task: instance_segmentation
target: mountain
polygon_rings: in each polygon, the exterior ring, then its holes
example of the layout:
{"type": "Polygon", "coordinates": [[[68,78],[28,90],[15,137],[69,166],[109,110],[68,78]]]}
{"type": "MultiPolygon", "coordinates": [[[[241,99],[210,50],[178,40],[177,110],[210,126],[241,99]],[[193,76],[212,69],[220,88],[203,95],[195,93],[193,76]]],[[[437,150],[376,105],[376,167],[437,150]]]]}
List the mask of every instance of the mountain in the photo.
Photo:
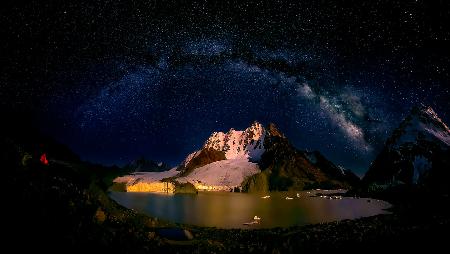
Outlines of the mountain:
{"type": "Polygon", "coordinates": [[[140,157],[124,167],[131,172],[160,172],[169,170],[170,168],[166,163],[160,162],[158,163],[152,160],[148,160],[143,157],[140,157]]]}
{"type": "Polygon", "coordinates": [[[262,155],[259,164],[262,171],[259,176],[255,176],[245,185],[251,192],[252,188],[258,190],[262,190],[260,182],[266,182],[269,191],[299,190],[317,188],[351,188],[350,179],[354,180],[349,172],[342,170],[318,152],[307,152],[296,149],[274,124],[269,124],[266,133],[264,143],[265,151],[262,155]]]}
{"type": "Polygon", "coordinates": [[[127,189],[151,189],[162,192],[160,181],[170,181],[176,184],[193,184],[197,190],[220,190],[224,191],[241,190],[249,192],[257,192],[299,190],[317,188],[350,188],[359,183],[360,179],[350,171],[337,166],[327,159],[319,152],[302,151],[295,148],[281,131],[273,124],[269,124],[266,129],[261,123],[254,121],[246,130],[236,130],[232,128],[227,132],[213,132],[205,142],[201,149],[188,155],[178,167],[164,172],[137,173],[114,179],[118,183],[126,183],[127,189]],[[139,185],[134,188],[133,185],[139,185]]]}
{"type": "Polygon", "coordinates": [[[246,191],[302,190],[321,187],[326,188],[348,188],[360,179],[349,171],[343,170],[335,165],[318,152],[309,152],[297,150],[274,124],[270,124],[266,129],[259,123],[255,121],[251,126],[242,131],[231,129],[227,132],[214,132],[206,141],[201,150],[191,153],[178,168],[181,177],[177,180],[193,182],[199,186],[212,185],[219,189],[223,186],[229,186],[233,188],[240,186],[246,191]]]}
{"type": "Polygon", "coordinates": [[[401,123],[399,127],[395,129],[391,137],[387,140],[383,149],[371,165],[363,180],[366,185],[374,184],[383,185],[393,185],[402,184],[424,186],[443,191],[449,191],[448,185],[450,165],[450,131],[446,124],[441,120],[431,107],[426,107],[421,105],[413,108],[410,113],[401,123]]]}

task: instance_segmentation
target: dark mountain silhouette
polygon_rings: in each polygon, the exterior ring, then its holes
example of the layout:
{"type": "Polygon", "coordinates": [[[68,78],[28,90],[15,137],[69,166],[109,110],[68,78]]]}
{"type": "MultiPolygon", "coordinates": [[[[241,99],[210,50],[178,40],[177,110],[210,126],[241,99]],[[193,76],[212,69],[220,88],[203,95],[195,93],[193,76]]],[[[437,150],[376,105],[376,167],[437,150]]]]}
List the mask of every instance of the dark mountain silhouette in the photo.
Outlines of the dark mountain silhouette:
{"type": "Polygon", "coordinates": [[[371,165],[363,179],[364,185],[383,188],[390,186],[403,184],[419,186],[447,192],[448,194],[449,189],[448,180],[450,176],[450,131],[446,124],[440,119],[431,107],[427,107],[420,105],[412,109],[409,115],[405,118],[387,141],[383,149],[371,165]]]}

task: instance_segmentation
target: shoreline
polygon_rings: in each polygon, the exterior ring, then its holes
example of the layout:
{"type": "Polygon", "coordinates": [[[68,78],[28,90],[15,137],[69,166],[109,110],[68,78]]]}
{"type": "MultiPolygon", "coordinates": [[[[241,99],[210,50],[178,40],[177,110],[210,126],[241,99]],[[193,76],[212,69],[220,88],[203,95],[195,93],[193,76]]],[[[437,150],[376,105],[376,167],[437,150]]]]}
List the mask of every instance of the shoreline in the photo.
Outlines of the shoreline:
{"type": "MultiPolygon", "coordinates": [[[[332,249],[338,251],[369,250],[380,250],[383,245],[398,241],[392,248],[400,248],[402,244],[408,244],[410,235],[421,236],[423,244],[439,240],[439,236],[450,224],[450,218],[443,216],[435,216],[425,220],[413,223],[414,219],[400,214],[383,214],[362,218],[299,226],[270,228],[271,229],[224,229],[212,227],[201,227],[176,223],[168,228],[175,227],[190,231],[194,237],[192,240],[179,241],[167,238],[156,233],[155,236],[170,246],[177,246],[181,244],[196,247],[203,246],[203,252],[231,253],[242,252],[297,253],[301,250],[317,253],[327,252],[332,249]],[[381,247],[377,245],[383,243],[381,247]]],[[[445,238],[445,233],[441,236],[445,238]]],[[[419,244],[419,248],[424,246],[419,244]]]]}

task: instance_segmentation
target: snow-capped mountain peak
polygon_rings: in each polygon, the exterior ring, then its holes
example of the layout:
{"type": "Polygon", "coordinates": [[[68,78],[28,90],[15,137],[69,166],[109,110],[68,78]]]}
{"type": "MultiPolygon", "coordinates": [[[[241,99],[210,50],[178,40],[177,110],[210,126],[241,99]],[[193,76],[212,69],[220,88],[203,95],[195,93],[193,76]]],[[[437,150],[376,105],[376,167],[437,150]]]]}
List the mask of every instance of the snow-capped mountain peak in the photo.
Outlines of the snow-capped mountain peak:
{"type": "Polygon", "coordinates": [[[223,151],[227,159],[232,159],[242,157],[246,157],[254,161],[258,161],[260,157],[264,152],[264,140],[266,132],[265,128],[260,123],[255,121],[251,126],[247,128],[243,131],[239,131],[232,128],[226,133],[220,132],[214,132],[208,139],[204,144],[203,148],[211,148],[218,151],[223,151]]]}

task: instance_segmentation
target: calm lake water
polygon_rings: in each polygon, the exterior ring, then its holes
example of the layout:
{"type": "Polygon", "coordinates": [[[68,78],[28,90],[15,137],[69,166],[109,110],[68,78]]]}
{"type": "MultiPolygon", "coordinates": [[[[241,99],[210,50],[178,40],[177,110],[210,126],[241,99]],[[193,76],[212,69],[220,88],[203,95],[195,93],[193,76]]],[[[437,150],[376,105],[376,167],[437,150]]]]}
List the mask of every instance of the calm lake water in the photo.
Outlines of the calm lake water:
{"type": "Polygon", "coordinates": [[[377,200],[362,198],[329,199],[318,197],[310,197],[318,191],[309,192],[299,192],[299,197],[294,193],[270,193],[271,198],[263,199],[260,195],[240,193],[212,192],[201,192],[197,195],[182,194],[178,195],[170,195],[150,193],[116,192],[110,192],[111,198],[126,207],[156,217],[175,222],[203,226],[226,228],[259,228],[286,227],[296,225],[302,225],[365,217],[379,214],[388,213],[385,209],[391,207],[389,203],[377,200]],[[260,223],[247,226],[242,223],[253,221],[254,216],[261,217],[260,223]],[[294,199],[286,200],[287,195],[294,199]]]}

